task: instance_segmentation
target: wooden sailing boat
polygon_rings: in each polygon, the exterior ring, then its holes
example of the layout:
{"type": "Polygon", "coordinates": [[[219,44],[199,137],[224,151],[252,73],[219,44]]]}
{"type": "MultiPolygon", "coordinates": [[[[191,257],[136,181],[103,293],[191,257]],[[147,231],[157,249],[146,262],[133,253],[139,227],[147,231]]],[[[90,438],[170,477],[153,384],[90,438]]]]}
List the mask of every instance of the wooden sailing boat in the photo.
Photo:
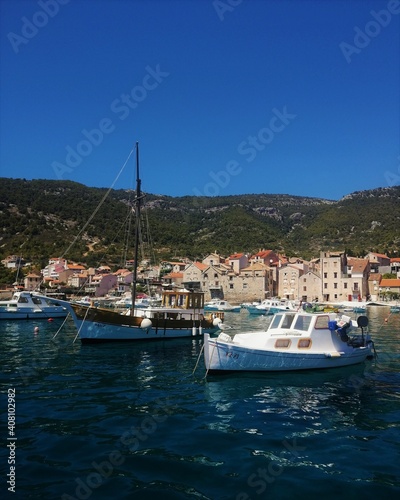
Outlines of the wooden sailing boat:
{"type": "Polygon", "coordinates": [[[190,337],[204,333],[213,333],[217,331],[223,320],[223,313],[204,314],[204,292],[189,290],[163,291],[161,307],[150,307],[138,310],[134,309],[136,294],[139,238],[140,234],[140,214],[143,197],[141,191],[141,182],[139,174],[139,146],[136,142],[136,197],[135,201],[136,213],[134,266],[132,292],[132,305],[129,315],[98,307],[64,302],[67,306],[78,330],[79,337],[83,343],[105,342],[110,341],[161,340],[172,338],[190,337]]]}

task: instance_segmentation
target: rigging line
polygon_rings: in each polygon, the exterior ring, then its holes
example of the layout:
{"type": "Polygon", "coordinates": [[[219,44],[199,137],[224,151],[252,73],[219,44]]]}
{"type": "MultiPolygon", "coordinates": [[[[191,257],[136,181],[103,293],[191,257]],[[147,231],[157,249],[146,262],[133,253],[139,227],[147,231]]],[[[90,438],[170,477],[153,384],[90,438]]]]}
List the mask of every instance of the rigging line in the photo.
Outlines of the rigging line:
{"type": "Polygon", "coordinates": [[[77,240],[85,230],[93,219],[96,214],[99,210],[106,199],[113,188],[118,179],[122,173],[131,156],[135,149],[132,149],[129,154],[128,157],[111,185],[92,214],[88,220],[76,236],[65,252],[63,253],[62,258],[68,253],[77,240]]]}
{"type": "Polygon", "coordinates": [[[68,318],[70,314],[69,311],[65,319],[62,324],[59,328],[56,333],[52,338],[52,340],[55,339],[55,338],[62,329],[68,318]]]}
{"type": "Polygon", "coordinates": [[[193,370],[192,374],[193,376],[197,368],[202,354],[204,349],[204,344],[205,346],[204,341],[199,354],[197,360],[194,370],[193,370]]]}
{"type": "Polygon", "coordinates": [[[86,319],[88,313],[90,309],[90,306],[88,306],[84,318],[81,323],[81,324],[73,341],[73,345],[74,344],[80,333],[86,319]]]}
{"type": "Polygon", "coordinates": [[[208,362],[209,365],[203,378],[203,380],[206,380],[208,375],[208,373],[210,369],[210,364],[213,357],[214,352],[217,347],[217,340],[216,340],[212,350],[211,357],[209,357],[208,362]]]}
{"type": "Polygon", "coordinates": [[[125,243],[123,259],[122,266],[120,266],[124,268],[126,267],[127,257],[131,230],[132,218],[132,207],[129,199],[128,213],[126,219],[124,223],[125,229],[125,243]]]}
{"type": "Polygon", "coordinates": [[[152,235],[150,228],[149,215],[148,217],[149,212],[144,210],[145,218],[146,233],[148,236],[148,241],[150,257],[152,263],[154,264],[156,263],[156,259],[155,255],[154,246],[152,235]]]}

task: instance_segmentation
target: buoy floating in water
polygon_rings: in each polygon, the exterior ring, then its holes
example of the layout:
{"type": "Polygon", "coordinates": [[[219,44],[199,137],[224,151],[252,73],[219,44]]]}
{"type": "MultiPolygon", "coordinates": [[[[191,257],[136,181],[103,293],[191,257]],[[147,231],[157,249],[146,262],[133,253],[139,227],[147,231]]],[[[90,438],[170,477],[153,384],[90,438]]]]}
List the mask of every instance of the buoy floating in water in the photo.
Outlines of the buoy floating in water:
{"type": "Polygon", "coordinates": [[[34,329],[34,333],[38,333],[39,332],[39,328],[37,325],[34,329]]]}
{"type": "Polygon", "coordinates": [[[48,318],[48,322],[52,322],[53,320],[53,318],[48,318]]]}

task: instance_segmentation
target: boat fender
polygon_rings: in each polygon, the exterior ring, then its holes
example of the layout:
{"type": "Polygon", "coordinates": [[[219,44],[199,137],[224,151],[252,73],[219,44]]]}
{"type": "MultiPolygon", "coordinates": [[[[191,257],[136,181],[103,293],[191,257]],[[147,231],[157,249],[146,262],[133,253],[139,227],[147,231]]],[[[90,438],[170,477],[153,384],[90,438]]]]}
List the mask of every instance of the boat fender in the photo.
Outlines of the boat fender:
{"type": "Polygon", "coordinates": [[[150,319],[146,318],[144,319],[143,319],[140,325],[140,328],[146,330],[150,330],[152,326],[152,323],[150,319]]]}
{"type": "Polygon", "coordinates": [[[213,320],[213,326],[218,327],[222,324],[222,320],[220,318],[216,317],[213,320]]]}
{"type": "Polygon", "coordinates": [[[218,337],[217,336],[217,340],[225,342],[232,342],[232,337],[229,335],[224,333],[220,333],[218,337]]]}

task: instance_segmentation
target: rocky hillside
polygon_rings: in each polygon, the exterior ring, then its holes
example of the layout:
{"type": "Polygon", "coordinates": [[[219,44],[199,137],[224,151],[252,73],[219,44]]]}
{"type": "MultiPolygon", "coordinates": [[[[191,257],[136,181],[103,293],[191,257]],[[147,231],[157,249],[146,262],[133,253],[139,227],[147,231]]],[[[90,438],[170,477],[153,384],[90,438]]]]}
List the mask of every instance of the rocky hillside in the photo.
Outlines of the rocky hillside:
{"type": "MultiPolygon", "coordinates": [[[[143,235],[149,246],[145,251],[150,258],[150,245],[156,259],[187,257],[202,259],[208,252],[216,251],[224,255],[240,251],[252,253],[263,247],[306,258],[317,256],[322,249],[345,249],[354,256],[363,255],[370,250],[395,255],[400,246],[400,186],[352,193],[338,201],[283,195],[244,195],[213,197],[198,197],[190,196],[177,198],[147,194],[145,200],[143,227],[143,235]]],[[[134,192],[126,190],[111,190],[107,196],[107,189],[91,188],[69,181],[31,180],[0,178],[0,259],[11,254],[22,255],[40,265],[44,265],[49,257],[62,255],[69,259],[93,265],[108,262],[118,265],[126,258],[133,255],[129,224],[134,192]]]]}

